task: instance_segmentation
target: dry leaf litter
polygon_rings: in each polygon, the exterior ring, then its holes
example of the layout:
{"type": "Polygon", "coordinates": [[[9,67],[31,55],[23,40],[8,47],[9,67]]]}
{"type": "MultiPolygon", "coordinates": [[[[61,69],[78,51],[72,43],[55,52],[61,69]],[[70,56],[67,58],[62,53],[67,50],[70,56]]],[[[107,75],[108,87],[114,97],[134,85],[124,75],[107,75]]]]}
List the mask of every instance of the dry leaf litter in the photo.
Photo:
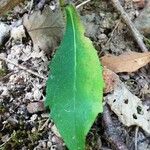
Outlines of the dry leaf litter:
{"type": "MultiPolygon", "coordinates": [[[[6,66],[3,76],[0,77],[0,122],[2,122],[0,125],[0,148],[9,149],[19,149],[23,150],[30,149],[48,149],[53,150],[55,149],[62,150],[66,148],[61,138],[57,129],[52,120],[48,120],[49,114],[43,107],[43,102],[45,98],[45,87],[46,81],[23,70],[10,63],[5,63],[1,60],[0,71],[6,66]]],[[[119,74],[120,79],[125,83],[123,85],[122,81],[117,87],[114,80],[108,81],[115,86],[110,85],[106,93],[111,92],[111,94],[107,94],[105,98],[109,104],[112,110],[112,117],[120,137],[127,146],[129,150],[133,150],[135,142],[135,131],[133,125],[140,126],[137,141],[139,150],[149,150],[149,141],[148,136],[144,132],[149,133],[148,115],[149,111],[150,89],[150,79],[149,64],[147,66],[133,73],[128,74],[126,73],[119,74]],[[125,98],[129,98],[128,105],[124,103],[125,98]],[[114,98],[117,101],[113,102],[114,98]]],[[[8,15],[1,17],[0,30],[0,55],[18,64],[25,66],[26,68],[38,73],[46,79],[48,74],[48,64],[49,60],[44,50],[53,52],[55,48],[59,45],[61,35],[53,39],[53,33],[45,34],[45,31],[40,31],[35,34],[31,27],[32,23],[37,23],[31,18],[35,15],[39,13],[37,10],[31,13],[27,20],[25,12],[29,12],[30,6],[30,1],[25,1],[24,5],[15,7],[8,15]],[[45,41],[44,39],[48,38],[51,40],[45,41]],[[11,36],[8,40],[7,36],[11,36]]],[[[90,37],[100,57],[107,54],[119,55],[125,52],[134,51],[138,51],[138,47],[135,43],[129,29],[127,27],[122,21],[121,23],[118,13],[114,11],[111,2],[103,0],[101,1],[97,0],[87,4],[79,10],[84,24],[86,28],[86,36],[90,37]]],[[[101,122],[101,115],[100,115],[88,134],[87,141],[88,149],[97,150],[106,148],[111,149],[112,147],[105,137],[101,122]]],[[[140,11],[133,5],[132,0],[124,1],[121,2],[131,19],[133,19],[140,14],[140,11]]],[[[54,13],[58,5],[57,1],[51,1],[48,5],[52,8],[54,13]]],[[[42,18],[44,23],[49,24],[44,18],[46,14],[42,13],[36,18],[38,23],[38,19],[42,18]]],[[[62,24],[61,22],[57,22],[59,30],[56,31],[62,32],[64,26],[60,28],[62,24]]],[[[115,81],[118,81],[118,77],[114,77],[115,81]]],[[[42,26],[37,24],[37,28],[42,26]]],[[[116,76],[114,72],[112,76],[116,76]]],[[[106,78],[110,79],[106,74],[106,78]]]]}

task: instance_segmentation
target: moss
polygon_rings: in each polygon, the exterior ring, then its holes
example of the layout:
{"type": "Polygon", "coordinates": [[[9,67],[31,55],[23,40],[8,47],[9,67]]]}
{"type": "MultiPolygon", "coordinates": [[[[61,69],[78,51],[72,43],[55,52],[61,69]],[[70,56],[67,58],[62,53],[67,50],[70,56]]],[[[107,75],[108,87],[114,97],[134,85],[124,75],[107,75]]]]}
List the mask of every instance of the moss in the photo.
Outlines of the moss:
{"type": "Polygon", "coordinates": [[[11,139],[4,145],[3,150],[18,149],[20,149],[22,146],[22,144],[23,146],[25,141],[23,140],[27,137],[27,133],[26,135],[25,131],[19,131],[21,130],[15,131],[15,129],[11,135],[11,139]]]}
{"type": "Polygon", "coordinates": [[[6,75],[6,70],[4,69],[0,69],[0,77],[2,77],[6,75]]]}
{"type": "Polygon", "coordinates": [[[6,143],[2,149],[5,150],[16,149],[14,150],[20,149],[24,146],[26,146],[30,149],[33,149],[35,145],[36,145],[38,140],[42,137],[42,133],[40,133],[37,131],[36,131],[32,133],[29,131],[23,130],[19,130],[15,131],[15,129],[11,135],[11,139],[6,143]]]}
{"type": "Polygon", "coordinates": [[[5,62],[4,61],[0,61],[0,78],[6,75],[7,73],[7,67],[5,62]]]}
{"type": "Polygon", "coordinates": [[[0,114],[4,114],[6,111],[5,107],[2,105],[0,105],[0,114]]]}
{"type": "Polygon", "coordinates": [[[28,133],[28,136],[30,140],[32,143],[32,144],[36,142],[35,141],[39,140],[41,136],[41,135],[42,134],[37,131],[36,131],[32,133],[28,133]]]}
{"type": "Polygon", "coordinates": [[[28,132],[28,137],[30,142],[28,143],[28,147],[29,149],[33,149],[36,144],[37,146],[38,142],[36,141],[40,140],[41,136],[42,138],[42,133],[40,133],[37,131],[36,131],[32,133],[28,132]]]}

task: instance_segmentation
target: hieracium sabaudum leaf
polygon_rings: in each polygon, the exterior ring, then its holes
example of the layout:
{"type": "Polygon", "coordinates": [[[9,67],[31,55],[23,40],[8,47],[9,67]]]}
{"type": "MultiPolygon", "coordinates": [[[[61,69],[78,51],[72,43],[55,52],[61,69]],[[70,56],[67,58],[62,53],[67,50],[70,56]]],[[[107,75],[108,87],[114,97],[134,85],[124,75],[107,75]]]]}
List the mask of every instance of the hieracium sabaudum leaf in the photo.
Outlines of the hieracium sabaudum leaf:
{"type": "Polygon", "coordinates": [[[104,84],[102,76],[102,68],[99,61],[96,51],[93,46],[90,40],[84,36],[84,29],[82,25],[78,14],[75,8],[70,4],[66,9],[67,22],[66,29],[63,40],[55,55],[50,64],[50,72],[49,77],[47,83],[47,87],[46,92],[47,94],[45,103],[46,107],[49,107],[51,111],[51,116],[63,139],[67,147],[71,150],[85,150],[85,142],[86,136],[98,114],[103,111],[102,104],[102,100],[103,90],[104,84]]]}

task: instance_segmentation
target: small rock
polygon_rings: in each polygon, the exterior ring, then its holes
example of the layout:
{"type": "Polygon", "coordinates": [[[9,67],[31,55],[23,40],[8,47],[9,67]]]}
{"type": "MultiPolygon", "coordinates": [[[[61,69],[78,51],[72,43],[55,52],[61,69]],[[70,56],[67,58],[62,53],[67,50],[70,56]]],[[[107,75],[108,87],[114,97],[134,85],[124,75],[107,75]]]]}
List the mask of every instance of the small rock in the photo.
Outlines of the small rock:
{"type": "Polygon", "coordinates": [[[34,103],[29,103],[27,106],[27,108],[28,112],[32,114],[32,113],[36,113],[42,111],[46,110],[45,109],[44,107],[44,103],[42,102],[32,102],[34,103]]]}
{"type": "Polygon", "coordinates": [[[37,119],[38,115],[37,114],[33,114],[30,119],[31,119],[32,123],[33,122],[37,119]]]}
{"type": "MultiPolygon", "coordinates": [[[[110,13],[105,13],[105,14],[100,22],[100,27],[106,29],[110,29],[114,26],[114,22],[112,18],[113,18],[113,15],[110,13]]],[[[115,16],[114,15],[114,17],[115,17],[115,16]]]]}
{"type": "Polygon", "coordinates": [[[49,149],[52,145],[52,142],[50,141],[47,142],[47,146],[49,149]]]}
{"type": "Polygon", "coordinates": [[[29,92],[25,94],[25,99],[28,99],[29,100],[33,98],[33,94],[30,92],[29,92]]]}
{"type": "Polygon", "coordinates": [[[99,42],[106,42],[108,39],[106,35],[107,34],[101,34],[99,35],[98,36],[99,42]]]}
{"type": "Polygon", "coordinates": [[[42,94],[40,91],[40,89],[36,88],[34,88],[33,94],[34,100],[39,100],[41,98],[42,94]]]}
{"type": "Polygon", "coordinates": [[[18,124],[18,120],[14,119],[16,118],[9,117],[7,120],[11,125],[16,126],[18,124]]]}
{"type": "Polygon", "coordinates": [[[5,38],[9,37],[10,26],[7,25],[2,22],[0,22],[0,47],[2,45],[5,40],[5,38]]]}
{"type": "Polygon", "coordinates": [[[35,133],[37,131],[36,127],[33,127],[31,131],[33,133],[35,133]]]}

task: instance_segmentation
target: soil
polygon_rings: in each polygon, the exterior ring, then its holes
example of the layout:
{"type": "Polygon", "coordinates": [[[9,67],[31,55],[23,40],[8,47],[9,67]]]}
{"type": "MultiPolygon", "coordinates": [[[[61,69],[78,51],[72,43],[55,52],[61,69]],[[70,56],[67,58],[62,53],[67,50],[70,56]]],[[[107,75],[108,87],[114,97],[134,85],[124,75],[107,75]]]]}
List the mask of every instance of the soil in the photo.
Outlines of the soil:
{"type": "MultiPolygon", "coordinates": [[[[0,78],[0,149],[7,150],[56,150],[64,150],[66,149],[65,145],[58,132],[52,120],[48,120],[49,114],[49,110],[38,110],[31,112],[26,108],[31,103],[39,102],[43,103],[45,96],[45,81],[11,64],[6,63],[6,74],[0,78]]],[[[122,23],[120,16],[113,7],[112,3],[108,0],[95,0],[88,3],[79,9],[79,12],[86,29],[85,35],[91,39],[97,51],[99,58],[107,53],[117,55],[127,51],[135,51],[140,52],[140,49],[134,40],[129,29],[123,21],[122,23]]],[[[0,53],[4,55],[11,60],[25,66],[25,67],[41,74],[46,78],[48,75],[48,67],[49,59],[46,55],[42,53],[41,57],[32,57],[26,61],[24,58],[26,54],[31,54],[34,52],[32,40],[26,32],[26,36],[20,39],[14,40],[13,39],[6,42],[0,48],[0,53]]],[[[147,66],[134,73],[127,74],[123,73],[119,74],[120,79],[128,86],[130,91],[141,99],[145,104],[150,106],[149,102],[150,98],[150,93],[146,92],[150,85],[150,67],[148,64],[147,66]]],[[[138,150],[146,150],[150,149],[150,138],[140,127],[137,134],[137,139],[135,135],[137,127],[126,127],[120,122],[115,114],[111,111],[111,116],[114,125],[117,130],[117,135],[125,144],[129,150],[135,150],[135,140],[137,140],[137,144],[138,150]]],[[[113,145],[106,135],[105,131],[105,127],[103,123],[102,114],[100,114],[97,118],[87,137],[86,143],[87,147],[87,150],[109,150],[114,149],[113,145]]],[[[29,7],[30,1],[25,1],[25,3],[16,7],[6,15],[0,18],[1,21],[9,25],[20,24],[24,13],[29,12],[29,7]]],[[[139,11],[132,2],[132,0],[125,1],[121,0],[122,6],[133,21],[139,12],[139,11]]],[[[56,5],[56,1],[51,1],[49,5],[56,5]]],[[[82,1],[75,1],[76,4],[80,4],[82,1]]]]}

